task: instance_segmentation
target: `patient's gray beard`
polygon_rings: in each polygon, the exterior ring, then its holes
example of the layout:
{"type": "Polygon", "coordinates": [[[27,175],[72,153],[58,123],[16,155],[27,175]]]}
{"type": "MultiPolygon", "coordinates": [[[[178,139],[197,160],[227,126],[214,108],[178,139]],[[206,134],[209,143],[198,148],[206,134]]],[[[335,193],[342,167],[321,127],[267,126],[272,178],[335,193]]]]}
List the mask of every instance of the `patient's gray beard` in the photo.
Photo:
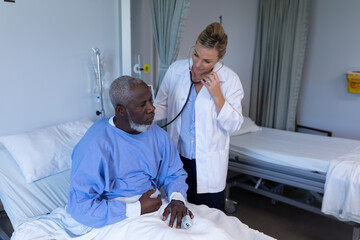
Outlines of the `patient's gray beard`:
{"type": "Polygon", "coordinates": [[[129,123],[131,128],[136,131],[141,133],[149,129],[151,125],[150,123],[150,125],[142,124],[138,124],[133,122],[129,113],[127,109],[126,110],[129,117],[129,123]]]}

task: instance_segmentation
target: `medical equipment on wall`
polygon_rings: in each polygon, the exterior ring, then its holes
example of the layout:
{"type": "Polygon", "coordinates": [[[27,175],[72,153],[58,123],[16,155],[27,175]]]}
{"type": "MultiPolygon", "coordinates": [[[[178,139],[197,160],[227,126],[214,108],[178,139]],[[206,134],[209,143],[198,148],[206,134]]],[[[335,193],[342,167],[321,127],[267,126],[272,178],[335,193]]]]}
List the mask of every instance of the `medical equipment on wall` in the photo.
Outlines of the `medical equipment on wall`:
{"type": "Polygon", "coordinates": [[[97,79],[97,92],[96,90],[97,98],[97,102],[99,103],[99,107],[100,109],[96,111],[96,115],[101,115],[102,118],[106,117],[105,116],[105,112],[103,102],[103,85],[101,68],[100,53],[99,49],[97,48],[92,48],[92,49],[96,55],[96,66],[95,70],[97,79]]]}
{"type": "MultiPolygon", "coordinates": [[[[144,71],[144,73],[149,73],[150,71],[150,65],[148,64],[144,64],[143,68],[142,66],[141,68],[140,59],[140,55],[138,55],[137,58],[137,63],[134,65],[133,70],[137,75],[138,73],[138,78],[141,79],[141,71],[144,71]]],[[[149,84],[148,85],[148,86],[150,90],[152,95],[153,101],[153,103],[155,98],[153,86],[149,84]]]]}
{"type": "MultiPolygon", "coordinates": [[[[178,118],[185,108],[185,107],[188,102],[190,96],[191,90],[193,85],[201,83],[201,80],[197,82],[193,81],[193,79],[191,69],[192,68],[190,60],[191,59],[190,54],[191,56],[191,50],[194,49],[194,46],[189,49],[189,55],[188,60],[189,68],[190,80],[191,82],[187,97],[185,102],[182,108],[178,114],[169,122],[162,126],[160,127],[163,128],[164,128],[169,125],[173,122],[178,118]]],[[[212,71],[214,72],[218,72],[224,65],[224,64],[221,60],[221,66],[217,69],[212,71]]],[[[205,82],[206,84],[206,80],[205,79],[201,79],[205,82]]]]}
{"type": "Polygon", "coordinates": [[[150,65],[148,64],[144,64],[143,68],[142,66],[141,68],[140,59],[140,55],[138,55],[137,58],[137,63],[134,65],[133,70],[137,75],[138,73],[138,78],[141,79],[141,71],[144,71],[144,73],[149,73],[150,71],[150,65]]]}

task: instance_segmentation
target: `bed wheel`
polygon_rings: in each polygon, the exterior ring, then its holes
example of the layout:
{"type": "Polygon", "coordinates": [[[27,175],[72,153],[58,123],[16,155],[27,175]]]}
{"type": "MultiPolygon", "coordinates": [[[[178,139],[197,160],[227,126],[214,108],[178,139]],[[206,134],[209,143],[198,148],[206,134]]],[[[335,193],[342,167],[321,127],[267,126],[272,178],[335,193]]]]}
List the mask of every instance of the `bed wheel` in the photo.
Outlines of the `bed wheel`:
{"type": "Polygon", "coordinates": [[[226,198],[225,200],[225,204],[224,208],[225,212],[232,214],[233,213],[237,210],[236,209],[237,202],[234,201],[226,198]]]}

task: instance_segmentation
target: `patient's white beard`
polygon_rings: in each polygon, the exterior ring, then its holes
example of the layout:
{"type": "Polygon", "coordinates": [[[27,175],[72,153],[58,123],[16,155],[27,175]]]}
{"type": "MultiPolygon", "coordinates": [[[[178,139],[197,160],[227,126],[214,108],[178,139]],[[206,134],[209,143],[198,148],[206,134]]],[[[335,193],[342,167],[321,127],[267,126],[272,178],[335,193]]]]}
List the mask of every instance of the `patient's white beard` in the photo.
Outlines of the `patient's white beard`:
{"type": "Polygon", "coordinates": [[[136,131],[141,133],[149,129],[151,125],[150,123],[150,125],[142,124],[138,124],[133,122],[129,113],[127,109],[126,110],[129,117],[129,123],[131,128],[136,131]]]}
{"type": "Polygon", "coordinates": [[[132,129],[138,131],[136,132],[140,132],[140,133],[145,131],[149,129],[151,125],[139,124],[134,123],[130,118],[129,120],[130,126],[132,129]]]}

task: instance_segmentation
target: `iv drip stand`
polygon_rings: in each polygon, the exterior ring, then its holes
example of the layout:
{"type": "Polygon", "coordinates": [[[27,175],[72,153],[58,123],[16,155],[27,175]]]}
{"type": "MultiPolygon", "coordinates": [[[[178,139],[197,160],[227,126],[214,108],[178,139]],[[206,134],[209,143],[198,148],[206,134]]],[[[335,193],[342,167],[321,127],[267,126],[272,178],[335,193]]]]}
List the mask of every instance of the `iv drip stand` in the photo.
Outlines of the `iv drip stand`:
{"type": "Polygon", "coordinates": [[[98,80],[100,104],[101,109],[96,111],[96,115],[101,115],[102,118],[106,117],[105,116],[105,112],[103,104],[103,94],[101,74],[100,54],[100,53],[98,48],[93,48],[94,53],[95,52],[97,59],[97,71],[98,75],[97,80],[98,80]]]}

